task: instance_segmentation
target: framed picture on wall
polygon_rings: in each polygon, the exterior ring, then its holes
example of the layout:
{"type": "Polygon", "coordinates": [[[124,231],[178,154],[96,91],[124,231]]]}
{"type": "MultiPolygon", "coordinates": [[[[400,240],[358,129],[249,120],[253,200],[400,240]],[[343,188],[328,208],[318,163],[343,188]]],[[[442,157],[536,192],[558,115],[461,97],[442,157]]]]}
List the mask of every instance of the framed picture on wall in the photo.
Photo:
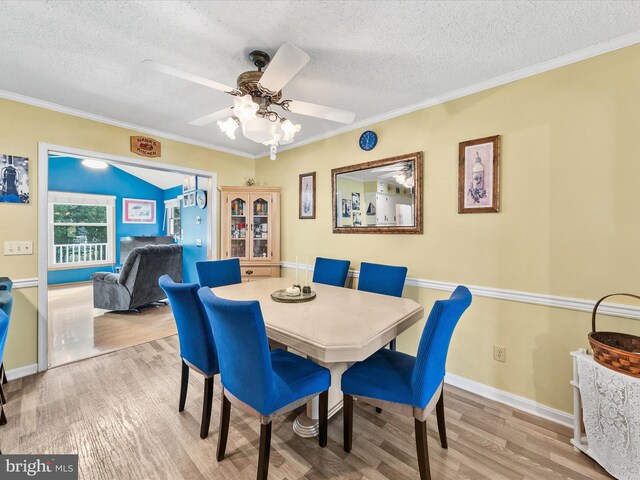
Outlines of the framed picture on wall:
{"type": "Polygon", "coordinates": [[[358,192],[352,192],[352,210],[357,211],[361,210],[360,209],[360,193],[358,192]]]}
{"type": "Polygon", "coordinates": [[[458,198],[458,213],[482,213],[499,212],[500,208],[499,202],[500,198],[499,191],[499,171],[500,135],[462,142],[459,145],[458,198]]]}
{"type": "Polygon", "coordinates": [[[138,224],[152,224],[156,223],[156,200],[151,200],[137,199],[123,198],[123,223],[138,224]]]}
{"type": "Polygon", "coordinates": [[[184,178],[182,187],[183,193],[184,193],[197,190],[197,177],[195,176],[189,176],[184,178]]]}
{"type": "Polygon", "coordinates": [[[314,172],[299,175],[299,219],[315,219],[316,213],[316,173],[314,172]]]}
{"type": "Polygon", "coordinates": [[[30,200],[29,175],[28,176],[29,164],[29,158],[5,154],[0,154],[0,203],[28,204],[30,200]]]}
{"type": "Polygon", "coordinates": [[[342,217],[345,218],[351,218],[352,210],[352,201],[347,199],[342,199],[342,217]]]}

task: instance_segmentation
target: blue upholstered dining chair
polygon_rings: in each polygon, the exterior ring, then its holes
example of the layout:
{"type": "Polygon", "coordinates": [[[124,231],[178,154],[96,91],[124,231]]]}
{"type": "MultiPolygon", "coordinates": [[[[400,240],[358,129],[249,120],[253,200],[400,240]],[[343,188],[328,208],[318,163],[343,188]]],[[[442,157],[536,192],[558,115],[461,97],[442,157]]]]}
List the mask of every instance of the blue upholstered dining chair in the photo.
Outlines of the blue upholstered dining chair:
{"type": "Polygon", "coordinates": [[[199,280],[200,286],[212,288],[228,285],[242,283],[239,258],[231,258],[231,259],[208,261],[196,262],[196,268],[199,280]]]}
{"type": "Polygon", "coordinates": [[[174,282],[167,274],[159,278],[159,284],[166,294],[172,309],[177,326],[182,364],[181,386],[179,404],[179,413],[184,410],[187,394],[190,368],[204,375],[204,395],[202,415],[200,437],[204,439],[208,436],[213,397],[214,375],[219,373],[218,359],[211,326],[197,294],[200,285],[174,282]]]}
{"type": "Polygon", "coordinates": [[[315,283],[319,283],[339,287],[344,287],[346,282],[350,263],[348,260],[344,260],[330,259],[321,257],[317,257],[315,263],[312,281],[315,283]]]}
{"type": "Polygon", "coordinates": [[[341,384],[344,397],[344,450],[350,453],[352,446],[353,416],[353,406],[354,398],[362,400],[369,404],[392,412],[414,417],[417,454],[421,480],[430,479],[427,438],[427,416],[436,407],[438,428],[442,447],[447,449],[447,442],[444,412],[443,389],[446,359],[450,341],[454,330],[461,316],[471,303],[471,294],[466,287],[458,286],[449,299],[436,301],[432,309],[422,334],[416,358],[400,352],[385,349],[381,349],[364,361],[355,364],[343,374],[341,384]]]}
{"type": "MultiPolygon", "coordinates": [[[[4,349],[6,342],[9,324],[9,315],[2,309],[0,309],[0,363],[3,359],[4,349]]],[[[3,405],[7,402],[1,387],[0,386],[1,399],[0,397],[0,425],[5,425],[7,422],[5,414],[3,405]]],[[[2,373],[3,379],[2,383],[6,383],[6,378],[4,374],[4,368],[2,373]]]]}
{"type": "Polygon", "coordinates": [[[208,288],[201,288],[198,293],[203,303],[214,331],[220,365],[221,381],[223,387],[217,455],[218,462],[224,459],[229,426],[231,404],[259,419],[261,428],[257,479],[264,480],[268,475],[272,419],[276,416],[286,413],[306,403],[319,394],[319,445],[325,448],[327,441],[328,392],[331,381],[329,370],[306,359],[281,349],[270,351],[259,301],[235,301],[219,298],[208,288]]]}
{"type": "MultiPolygon", "coordinates": [[[[399,266],[392,266],[362,262],[361,264],[358,282],[358,290],[398,297],[402,296],[403,289],[407,273],[407,268],[399,266]]],[[[396,350],[396,341],[394,338],[389,345],[391,350],[396,350]]]]}
{"type": "Polygon", "coordinates": [[[6,373],[3,361],[3,353],[6,340],[6,336],[8,329],[8,324],[12,309],[13,303],[13,296],[10,292],[10,288],[12,284],[9,285],[9,290],[0,290],[0,310],[6,315],[7,319],[6,323],[7,323],[3,339],[1,327],[0,329],[0,403],[6,404],[6,397],[4,393],[2,385],[7,383],[6,373]]]}

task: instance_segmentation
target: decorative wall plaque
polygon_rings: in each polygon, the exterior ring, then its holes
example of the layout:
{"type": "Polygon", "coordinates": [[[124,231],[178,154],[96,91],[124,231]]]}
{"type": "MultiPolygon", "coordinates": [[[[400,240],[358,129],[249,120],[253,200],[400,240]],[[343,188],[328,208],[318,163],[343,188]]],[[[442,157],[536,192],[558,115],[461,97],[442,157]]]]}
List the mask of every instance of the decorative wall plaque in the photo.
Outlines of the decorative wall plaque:
{"type": "Polygon", "coordinates": [[[161,142],[149,137],[139,136],[130,136],[130,147],[131,152],[135,153],[141,156],[148,157],[161,157],[161,142]]]}

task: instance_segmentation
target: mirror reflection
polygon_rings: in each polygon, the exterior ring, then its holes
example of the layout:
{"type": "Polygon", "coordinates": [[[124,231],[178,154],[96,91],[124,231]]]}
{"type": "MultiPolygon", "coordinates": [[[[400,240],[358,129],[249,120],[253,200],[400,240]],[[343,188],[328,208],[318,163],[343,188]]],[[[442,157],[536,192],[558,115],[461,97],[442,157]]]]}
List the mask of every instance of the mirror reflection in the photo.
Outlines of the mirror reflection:
{"type": "Polygon", "coordinates": [[[374,229],[378,232],[388,229],[394,230],[398,233],[406,231],[413,234],[419,226],[419,212],[416,207],[417,189],[421,179],[417,171],[422,166],[418,153],[412,155],[335,169],[333,173],[334,217],[334,230],[374,229]]]}

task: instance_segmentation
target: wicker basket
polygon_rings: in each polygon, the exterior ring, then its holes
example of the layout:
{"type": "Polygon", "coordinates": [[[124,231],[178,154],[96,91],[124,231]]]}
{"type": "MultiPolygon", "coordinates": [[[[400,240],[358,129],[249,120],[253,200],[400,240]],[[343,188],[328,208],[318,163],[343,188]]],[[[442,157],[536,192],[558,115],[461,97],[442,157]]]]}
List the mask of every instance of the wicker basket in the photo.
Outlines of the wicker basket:
{"type": "Polygon", "coordinates": [[[602,365],[613,370],[638,378],[640,378],[640,337],[623,333],[613,332],[596,332],[596,318],[597,310],[603,300],[612,296],[621,295],[632,297],[640,300],[640,296],[624,293],[614,293],[606,296],[600,299],[595,305],[592,314],[592,331],[588,336],[595,360],[602,365]]]}

